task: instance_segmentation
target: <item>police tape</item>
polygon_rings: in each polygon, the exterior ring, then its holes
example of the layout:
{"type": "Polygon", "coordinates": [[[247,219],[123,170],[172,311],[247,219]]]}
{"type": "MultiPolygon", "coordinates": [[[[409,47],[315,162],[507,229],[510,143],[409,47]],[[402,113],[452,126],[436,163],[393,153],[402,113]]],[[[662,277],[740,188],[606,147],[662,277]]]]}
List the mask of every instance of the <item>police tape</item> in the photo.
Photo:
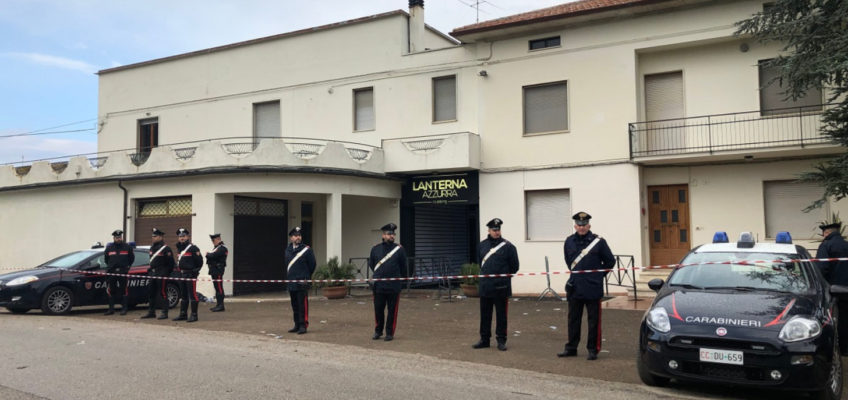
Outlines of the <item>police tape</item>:
{"type": "MultiPolygon", "coordinates": [[[[122,274],[97,271],[73,271],[86,275],[96,275],[135,278],[156,279],[179,281],[249,283],[362,283],[392,281],[428,281],[481,278],[505,278],[535,276],[580,274],[597,273],[605,273],[617,271],[628,271],[663,269],[676,269],[684,267],[699,265],[744,265],[772,268],[776,266],[760,264],[781,264],[803,262],[827,262],[848,261],[848,257],[838,258],[783,259],[771,260],[743,260],[711,261],[682,264],[671,264],[648,266],[638,266],[602,269],[576,270],[577,271],[566,270],[543,272],[533,272],[492,274],[456,275],[414,276],[406,277],[372,278],[330,279],[311,279],[299,280],[277,279],[228,279],[190,278],[167,276],[159,276],[143,274],[122,274]]],[[[56,267],[42,267],[44,268],[63,269],[56,267]]]]}

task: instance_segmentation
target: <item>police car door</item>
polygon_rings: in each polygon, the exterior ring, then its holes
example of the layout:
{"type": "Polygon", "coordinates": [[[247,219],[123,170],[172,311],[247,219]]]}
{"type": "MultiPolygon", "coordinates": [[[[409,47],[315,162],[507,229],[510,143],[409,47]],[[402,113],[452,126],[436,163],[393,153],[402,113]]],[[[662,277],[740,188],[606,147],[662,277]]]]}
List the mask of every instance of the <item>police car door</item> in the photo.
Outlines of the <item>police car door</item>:
{"type": "Polygon", "coordinates": [[[74,279],[74,284],[76,291],[77,299],[80,306],[88,305],[107,304],[105,275],[99,274],[106,272],[107,267],[103,253],[83,263],[76,268],[80,271],[74,279]]]}
{"type": "Polygon", "coordinates": [[[136,249],[134,252],[134,261],[130,269],[129,274],[133,276],[129,280],[128,284],[129,288],[129,296],[131,304],[148,302],[147,281],[148,281],[147,274],[150,256],[149,251],[136,249]]]}

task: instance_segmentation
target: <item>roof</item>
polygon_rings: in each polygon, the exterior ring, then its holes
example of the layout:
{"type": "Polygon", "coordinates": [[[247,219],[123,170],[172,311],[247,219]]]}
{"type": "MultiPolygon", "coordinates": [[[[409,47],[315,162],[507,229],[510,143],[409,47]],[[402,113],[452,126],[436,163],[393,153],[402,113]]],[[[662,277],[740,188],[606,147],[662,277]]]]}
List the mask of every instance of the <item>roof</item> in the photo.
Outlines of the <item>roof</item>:
{"type": "Polygon", "coordinates": [[[579,16],[644,5],[666,2],[672,0],[582,0],[574,2],[566,3],[551,7],[482,22],[457,28],[450,32],[452,36],[457,37],[486,31],[490,31],[505,28],[579,16]]]}
{"type": "Polygon", "coordinates": [[[736,242],[730,243],[713,243],[705,244],[696,249],[694,253],[720,253],[724,252],[735,253],[763,253],[789,255],[793,255],[798,254],[798,250],[794,244],[760,243],[756,243],[753,248],[738,248],[736,242]]]}
{"type": "MultiPolygon", "coordinates": [[[[249,40],[181,54],[110,68],[101,70],[97,72],[98,75],[135,68],[137,67],[160,63],[178,59],[213,53],[240,47],[297,36],[371,21],[394,16],[410,16],[405,10],[395,10],[388,12],[382,13],[309,28],[249,40]]],[[[425,24],[426,29],[430,30],[448,41],[456,43],[456,40],[430,26],[425,24]]]]}

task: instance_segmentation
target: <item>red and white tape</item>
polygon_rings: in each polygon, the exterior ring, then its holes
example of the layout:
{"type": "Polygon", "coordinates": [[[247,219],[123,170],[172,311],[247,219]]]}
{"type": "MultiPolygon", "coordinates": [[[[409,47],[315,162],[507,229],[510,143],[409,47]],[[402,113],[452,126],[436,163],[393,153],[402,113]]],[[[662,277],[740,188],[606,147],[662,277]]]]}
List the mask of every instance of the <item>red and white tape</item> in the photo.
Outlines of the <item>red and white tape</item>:
{"type": "Polygon", "coordinates": [[[225,279],[197,278],[167,277],[153,276],[138,274],[120,274],[97,271],[74,271],[83,274],[137,278],[161,279],[179,281],[218,282],[247,283],[360,283],[386,281],[409,281],[455,279],[515,277],[577,274],[622,271],[628,271],[662,269],[673,269],[697,265],[753,265],[768,263],[822,262],[848,261],[848,257],[843,258],[821,258],[799,259],[767,260],[748,260],[703,262],[683,264],[671,264],[650,266],[603,269],[582,270],[574,271],[567,270],[544,272],[532,272],[509,274],[448,275],[444,276],[420,276],[389,278],[366,278],[307,280],[265,279],[225,279]]]}

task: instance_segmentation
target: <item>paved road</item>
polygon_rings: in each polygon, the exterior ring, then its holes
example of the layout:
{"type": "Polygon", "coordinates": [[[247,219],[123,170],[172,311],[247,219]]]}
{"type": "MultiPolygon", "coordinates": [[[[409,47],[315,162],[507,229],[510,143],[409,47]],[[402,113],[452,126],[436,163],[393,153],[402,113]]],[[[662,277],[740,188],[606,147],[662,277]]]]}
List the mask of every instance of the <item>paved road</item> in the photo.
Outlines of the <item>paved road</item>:
{"type": "Polygon", "coordinates": [[[0,399],[78,399],[105,398],[136,399],[163,398],[231,399],[258,398],[291,399],[324,399],[338,397],[348,399],[402,398],[415,399],[507,399],[528,398],[551,399],[625,399],[629,400],[687,398],[678,392],[658,390],[638,385],[556,375],[389,351],[374,352],[360,347],[260,337],[238,333],[189,329],[116,321],[103,321],[70,317],[3,314],[0,335],[3,361],[0,365],[0,399]]]}

